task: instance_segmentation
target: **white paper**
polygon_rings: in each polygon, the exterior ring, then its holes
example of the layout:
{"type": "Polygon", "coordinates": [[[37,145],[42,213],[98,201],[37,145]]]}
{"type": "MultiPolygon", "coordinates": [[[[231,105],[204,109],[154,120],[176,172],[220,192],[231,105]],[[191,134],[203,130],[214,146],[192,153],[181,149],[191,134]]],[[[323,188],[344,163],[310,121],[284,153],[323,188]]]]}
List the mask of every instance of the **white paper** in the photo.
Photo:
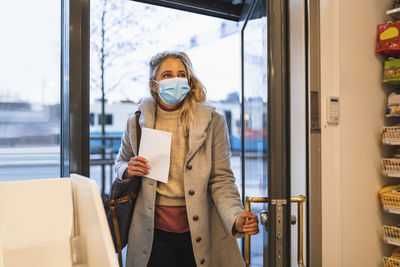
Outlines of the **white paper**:
{"type": "Polygon", "coordinates": [[[168,178],[170,162],[170,157],[171,143],[172,133],[148,128],[142,127],[142,132],[139,150],[139,156],[140,156],[148,160],[147,164],[150,166],[149,173],[146,177],[159,181],[166,183],[168,182],[168,178]]]}

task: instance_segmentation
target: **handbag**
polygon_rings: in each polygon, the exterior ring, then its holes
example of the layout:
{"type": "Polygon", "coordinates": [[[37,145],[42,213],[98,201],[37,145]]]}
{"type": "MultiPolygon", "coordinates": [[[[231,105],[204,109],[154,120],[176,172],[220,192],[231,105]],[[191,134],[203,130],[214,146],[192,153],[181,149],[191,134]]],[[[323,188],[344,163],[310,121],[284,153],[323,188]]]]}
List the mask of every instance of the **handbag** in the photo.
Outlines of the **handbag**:
{"type": "MultiPolygon", "coordinates": [[[[104,205],[109,226],[115,248],[118,253],[118,257],[119,265],[122,267],[122,256],[121,251],[126,245],[128,241],[128,236],[137,194],[140,186],[141,177],[138,176],[131,179],[120,179],[117,177],[114,181],[111,187],[110,197],[106,200],[104,205]]],[[[136,120],[137,152],[139,149],[141,134],[141,129],[139,123],[140,110],[136,112],[136,120]]]]}
{"type": "Polygon", "coordinates": [[[384,55],[393,56],[399,55],[400,53],[400,40],[399,36],[400,28],[400,21],[395,21],[397,22],[391,22],[384,24],[382,24],[378,25],[377,32],[377,39],[376,53],[384,55]]]}
{"type": "Polygon", "coordinates": [[[386,60],[384,64],[383,82],[387,83],[396,84],[400,84],[400,59],[395,59],[389,58],[389,60],[386,60]]]}

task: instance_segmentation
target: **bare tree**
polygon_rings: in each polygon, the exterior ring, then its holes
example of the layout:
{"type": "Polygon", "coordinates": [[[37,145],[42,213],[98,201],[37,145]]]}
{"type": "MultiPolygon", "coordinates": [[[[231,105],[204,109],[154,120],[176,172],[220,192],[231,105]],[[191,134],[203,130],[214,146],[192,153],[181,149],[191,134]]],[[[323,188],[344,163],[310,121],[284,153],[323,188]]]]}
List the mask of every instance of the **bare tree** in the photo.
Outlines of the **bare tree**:
{"type": "Polygon", "coordinates": [[[91,56],[92,60],[91,69],[91,91],[96,94],[95,91],[100,90],[101,94],[101,104],[102,102],[101,115],[102,135],[105,135],[105,107],[106,95],[117,88],[124,79],[135,79],[137,74],[129,67],[133,63],[123,62],[138,48],[138,43],[128,31],[138,27],[139,22],[136,12],[129,8],[128,1],[112,0],[93,1],[91,21],[91,56]]]}
{"type": "MultiPolygon", "coordinates": [[[[105,118],[105,104],[109,93],[116,90],[125,95],[125,99],[129,100],[130,96],[125,93],[124,87],[131,86],[134,81],[141,80],[146,76],[148,58],[144,57],[140,50],[152,47],[156,50],[156,46],[162,45],[154,41],[154,34],[165,29],[169,23],[179,18],[177,16],[150,5],[140,4],[125,0],[93,0],[91,4],[91,67],[90,71],[91,83],[91,95],[98,95],[100,92],[101,106],[101,117],[100,117],[102,140],[102,157],[104,160],[105,154],[105,118]]],[[[104,164],[102,167],[102,180],[105,176],[104,164]]]]}
{"type": "Polygon", "coordinates": [[[155,41],[154,35],[161,31],[165,30],[171,22],[176,21],[179,17],[167,10],[158,8],[150,5],[135,3],[125,0],[96,0],[92,2],[91,27],[91,93],[97,95],[99,91],[101,92],[102,112],[102,133],[105,134],[104,123],[104,104],[110,92],[117,90],[128,98],[123,88],[129,85],[129,81],[136,81],[142,79],[146,75],[148,58],[144,57],[140,50],[147,49],[151,47],[155,50],[159,47],[163,47],[163,44],[155,41]]]}

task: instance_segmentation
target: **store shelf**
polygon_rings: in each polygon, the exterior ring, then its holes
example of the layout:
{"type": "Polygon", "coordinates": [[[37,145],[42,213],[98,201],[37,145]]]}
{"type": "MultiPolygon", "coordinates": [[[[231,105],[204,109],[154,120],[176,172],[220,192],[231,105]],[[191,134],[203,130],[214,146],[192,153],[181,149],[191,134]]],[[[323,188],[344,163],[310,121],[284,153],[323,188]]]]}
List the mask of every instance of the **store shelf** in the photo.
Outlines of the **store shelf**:
{"type": "Polygon", "coordinates": [[[400,246],[400,240],[391,238],[384,238],[385,242],[392,245],[399,246],[400,246]]]}
{"type": "Polygon", "coordinates": [[[388,10],[387,9],[386,14],[391,16],[396,19],[400,19],[400,8],[396,8],[394,9],[388,10]]]}
{"type": "Polygon", "coordinates": [[[400,208],[390,207],[383,207],[384,211],[389,213],[396,214],[400,214],[400,208]]]}
{"type": "Polygon", "coordinates": [[[400,115],[395,113],[391,114],[385,114],[385,117],[388,118],[400,118],[400,115]]]}
{"type": "MultiPolygon", "coordinates": [[[[397,93],[393,92],[388,97],[387,108],[385,116],[387,118],[394,118],[386,120],[391,126],[381,127],[381,141],[383,145],[400,146],[400,125],[392,126],[398,123],[398,118],[400,118],[400,107],[397,93]]],[[[390,257],[383,257],[383,267],[400,267],[400,225],[395,226],[383,225],[383,238],[385,242],[391,245],[397,246],[390,257]]],[[[379,190],[379,199],[383,209],[386,212],[400,215],[400,184],[387,186],[379,190]]],[[[387,177],[400,178],[400,149],[389,156],[393,158],[383,158],[381,161],[383,175],[387,177]]],[[[392,56],[391,52],[399,53],[396,51],[384,48],[394,44],[387,41],[384,46],[380,42],[386,39],[379,39],[377,46],[377,53],[387,56],[392,56]]],[[[400,21],[400,7],[385,11],[387,15],[391,16],[391,21],[400,21]]],[[[398,22],[392,24],[388,24],[388,27],[397,27],[398,22]]],[[[380,34],[381,26],[383,25],[378,25],[378,34],[380,34]]],[[[393,7],[398,6],[393,1],[393,7]]]]}
{"type": "Polygon", "coordinates": [[[400,145],[400,139],[394,139],[390,140],[382,140],[382,143],[388,145],[400,145]]]}
{"type": "Polygon", "coordinates": [[[400,178],[400,173],[397,171],[383,171],[383,175],[386,177],[396,178],[400,178]]]}

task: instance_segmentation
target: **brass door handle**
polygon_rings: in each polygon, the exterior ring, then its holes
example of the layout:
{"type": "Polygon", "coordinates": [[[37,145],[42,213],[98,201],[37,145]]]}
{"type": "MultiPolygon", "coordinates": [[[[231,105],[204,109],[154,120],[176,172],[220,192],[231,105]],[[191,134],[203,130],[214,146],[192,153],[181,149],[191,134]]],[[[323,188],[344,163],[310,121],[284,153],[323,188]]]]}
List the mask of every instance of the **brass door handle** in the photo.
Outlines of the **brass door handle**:
{"type": "Polygon", "coordinates": [[[298,265],[301,267],[305,267],[304,261],[303,258],[303,210],[304,206],[303,204],[306,200],[305,196],[299,195],[301,196],[295,197],[291,197],[291,202],[297,202],[298,204],[298,265]]]}
{"type": "MultiPolygon", "coordinates": [[[[298,263],[299,267],[305,267],[303,259],[303,204],[306,200],[305,196],[301,195],[297,197],[291,197],[291,202],[298,203],[298,259],[298,263]]],[[[245,210],[250,212],[250,202],[257,203],[268,203],[268,197],[250,197],[246,196],[245,201],[245,210]]],[[[250,267],[250,235],[246,233],[245,238],[245,261],[246,267],[250,267]]],[[[267,217],[263,218],[263,222],[266,223],[267,217]]],[[[293,221],[292,217],[290,221],[293,221]]]]}

